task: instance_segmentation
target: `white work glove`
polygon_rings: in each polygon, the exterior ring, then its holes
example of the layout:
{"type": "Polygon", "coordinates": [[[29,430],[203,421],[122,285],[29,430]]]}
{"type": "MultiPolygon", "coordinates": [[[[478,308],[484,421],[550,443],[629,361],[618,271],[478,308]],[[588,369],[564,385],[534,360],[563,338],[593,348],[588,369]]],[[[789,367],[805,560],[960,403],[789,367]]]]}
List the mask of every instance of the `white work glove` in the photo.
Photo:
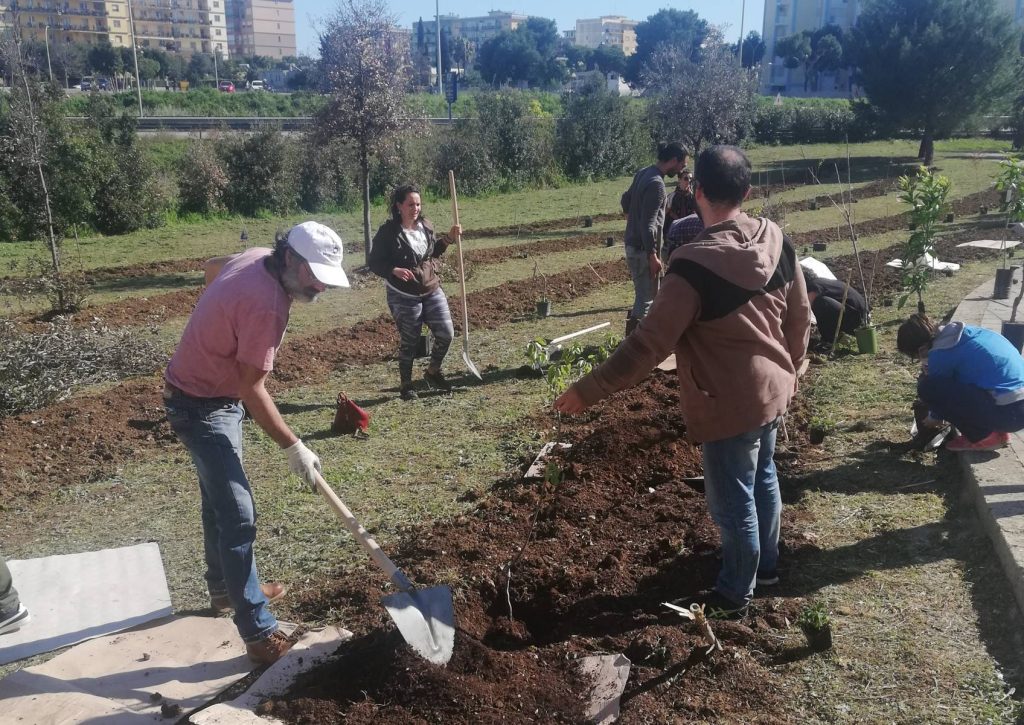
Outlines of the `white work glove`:
{"type": "Polygon", "coordinates": [[[299,439],[296,443],[284,450],[288,458],[289,468],[291,472],[301,477],[315,494],[317,490],[314,472],[322,473],[322,467],[319,457],[304,445],[299,439]]]}

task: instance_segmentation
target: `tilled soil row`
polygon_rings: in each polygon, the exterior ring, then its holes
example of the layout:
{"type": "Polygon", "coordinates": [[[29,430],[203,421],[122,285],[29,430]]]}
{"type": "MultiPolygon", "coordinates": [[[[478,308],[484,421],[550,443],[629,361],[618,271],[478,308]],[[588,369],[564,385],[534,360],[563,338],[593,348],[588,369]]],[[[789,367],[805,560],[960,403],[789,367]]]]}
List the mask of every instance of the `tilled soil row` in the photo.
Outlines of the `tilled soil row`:
{"type": "MultiPolygon", "coordinates": [[[[883,196],[896,188],[896,180],[888,179],[881,179],[852,190],[832,195],[837,204],[857,202],[866,199],[883,196]]],[[[774,203],[773,207],[783,213],[789,213],[805,211],[811,211],[827,207],[832,203],[826,194],[815,198],[792,202],[784,202],[774,203]]]]}
{"type": "MultiPolygon", "coordinates": [[[[701,472],[700,452],[685,439],[675,375],[656,371],[644,382],[605,401],[585,416],[563,419],[556,438],[574,445],[558,462],[565,476],[559,484],[513,479],[490,489],[470,514],[406,532],[395,556],[418,583],[455,582],[457,634],[453,659],[444,669],[428,665],[406,651],[377,602],[387,583],[375,572],[338,572],[312,584],[291,605],[304,621],[320,621],[339,608],[347,611],[345,626],[358,634],[341,659],[306,676],[286,695],[263,704],[264,710],[292,722],[402,723],[580,722],[588,684],[579,681],[578,657],[623,652],[633,663],[623,700],[622,722],[779,722],[785,707],[775,666],[783,656],[782,636],[800,609],[800,599],[758,598],[743,621],[711,623],[725,650],[708,657],[696,627],[661,605],[713,585],[718,566],[718,534],[701,495],[682,481],[701,472]],[[680,687],[670,685],[675,676],[684,678],[680,687]]],[[[800,521],[785,513],[782,544],[787,555],[808,548],[800,521]]]]}
{"type": "MultiPolygon", "coordinates": [[[[190,314],[201,292],[200,287],[144,297],[135,297],[88,308],[68,318],[74,327],[89,327],[98,319],[108,327],[136,326],[158,324],[172,318],[190,314]]],[[[463,256],[467,271],[467,278],[471,278],[474,267],[502,262],[511,259],[592,248],[604,243],[608,235],[598,234],[588,234],[466,252],[463,256]]],[[[30,314],[14,318],[22,330],[29,332],[43,328],[47,323],[46,316],[30,314]]],[[[349,278],[353,286],[362,286],[377,279],[364,268],[360,273],[350,273],[349,278]]],[[[454,258],[441,257],[444,261],[443,280],[457,280],[454,258]]],[[[197,260],[180,260],[189,264],[197,260]]]]}
{"type": "MultiPolygon", "coordinates": [[[[121,464],[144,457],[148,451],[165,447],[175,440],[164,419],[161,397],[162,378],[158,375],[124,381],[102,394],[78,397],[0,421],[0,506],[11,507],[20,496],[39,496],[55,489],[97,480],[110,475],[121,464]]],[[[307,338],[287,339],[278,357],[271,385],[275,389],[323,382],[333,371],[347,366],[379,363],[392,358],[399,342],[391,317],[382,315],[347,328],[324,332],[307,338]]],[[[568,301],[587,294],[605,284],[628,280],[628,274],[622,261],[611,261],[588,268],[572,270],[545,278],[510,282],[469,295],[473,327],[493,329],[531,314],[539,297],[546,294],[554,303],[568,301]]],[[[453,319],[461,319],[461,301],[452,301],[453,319]]]]}

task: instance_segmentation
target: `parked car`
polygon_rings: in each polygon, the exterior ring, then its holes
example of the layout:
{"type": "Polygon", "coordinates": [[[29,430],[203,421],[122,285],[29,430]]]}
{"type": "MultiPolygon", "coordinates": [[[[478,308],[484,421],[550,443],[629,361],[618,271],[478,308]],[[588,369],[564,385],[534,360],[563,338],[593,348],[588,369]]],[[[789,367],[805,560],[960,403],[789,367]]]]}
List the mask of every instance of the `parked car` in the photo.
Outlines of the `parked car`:
{"type": "Polygon", "coordinates": [[[250,90],[255,91],[263,91],[267,89],[265,82],[262,80],[252,80],[249,85],[250,90]]]}
{"type": "Polygon", "coordinates": [[[230,81],[226,80],[222,80],[219,84],[219,91],[227,93],[235,93],[235,88],[234,84],[230,81]]]}
{"type": "Polygon", "coordinates": [[[90,91],[94,88],[95,80],[92,76],[86,76],[82,78],[80,85],[80,89],[83,91],[90,91]]]}

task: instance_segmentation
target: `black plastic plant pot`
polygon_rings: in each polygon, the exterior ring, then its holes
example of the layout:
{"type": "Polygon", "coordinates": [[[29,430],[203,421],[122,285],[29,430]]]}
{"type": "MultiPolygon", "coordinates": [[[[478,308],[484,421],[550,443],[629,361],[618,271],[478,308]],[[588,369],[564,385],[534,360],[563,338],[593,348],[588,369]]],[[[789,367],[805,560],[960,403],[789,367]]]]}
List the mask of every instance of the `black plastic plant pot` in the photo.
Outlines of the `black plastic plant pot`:
{"type": "Polygon", "coordinates": [[[951,212],[946,215],[945,222],[948,223],[952,223],[955,219],[955,214],[951,212]]]}
{"type": "Polygon", "coordinates": [[[815,628],[808,626],[800,625],[807,639],[808,645],[811,650],[817,652],[823,652],[832,648],[833,644],[831,625],[827,625],[821,628],[815,628]]]}
{"type": "Polygon", "coordinates": [[[536,309],[538,317],[546,318],[546,317],[550,316],[551,310],[551,304],[549,300],[542,300],[537,302],[536,309]]]}
{"type": "Polygon", "coordinates": [[[610,236],[606,238],[606,246],[609,247],[613,247],[615,244],[615,238],[612,236],[610,236]]]}
{"type": "Polygon", "coordinates": [[[1002,322],[1001,329],[1002,336],[1009,340],[1018,351],[1024,350],[1024,322],[1002,322]]]}
{"type": "Polygon", "coordinates": [[[588,228],[593,226],[593,218],[590,216],[586,216],[584,217],[583,218],[583,226],[588,228]]]}
{"type": "Polygon", "coordinates": [[[993,292],[993,299],[1008,299],[1010,295],[1010,289],[1012,285],[1012,280],[1014,272],[1014,268],[1001,268],[996,270],[995,281],[993,292]]]}
{"type": "Polygon", "coordinates": [[[418,358],[426,358],[430,356],[432,351],[432,336],[426,334],[422,334],[419,339],[417,345],[415,357],[418,358]]]}
{"type": "Polygon", "coordinates": [[[824,429],[813,427],[809,429],[809,440],[811,444],[816,445],[822,444],[826,436],[826,432],[824,429]]]}
{"type": "Polygon", "coordinates": [[[827,243],[823,242],[813,242],[813,250],[818,252],[827,251],[827,243]]]}

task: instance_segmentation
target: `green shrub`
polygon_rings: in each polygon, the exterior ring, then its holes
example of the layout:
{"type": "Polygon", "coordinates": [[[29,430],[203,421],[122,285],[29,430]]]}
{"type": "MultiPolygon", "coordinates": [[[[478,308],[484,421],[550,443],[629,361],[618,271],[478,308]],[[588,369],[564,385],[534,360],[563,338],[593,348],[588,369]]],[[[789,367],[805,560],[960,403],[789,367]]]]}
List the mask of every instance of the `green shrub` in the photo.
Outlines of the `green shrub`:
{"type": "Polygon", "coordinates": [[[208,214],[222,212],[226,209],[225,199],[229,183],[227,175],[211,143],[203,140],[191,140],[185,154],[178,164],[177,175],[179,198],[179,208],[182,213],[208,214]]]}
{"type": "Polygon", "coordinates": [[[477,101],[481,133],[487,155],[491,160],[504,189],[516,189],[535,184],[549,183],[558,177],[558,171],[553,162],[553,123],[550,117],[537,115],[536,111],[545,112],[539,100],[517,90],[478,94],[477,101]]]}
{"type": "Polygon", "coordinates": [[[296,205],[295,165],[290,157],[288,144],[278,128],[268,127],[253,133],[228,136],[219,141],[217,151],[228,178],[228,185],[225,199],[229,211],[253,217],[262,210],[280,214],[290,213],[296,205]]]}
{"type": "Polygon", "coordinates": [[[111,158],[110,173],[100,184],[94,199],[93,227],[105,234],[123,234],[143,228],[152,228],[162,225],[166,219],[165,213],[170,207],[170,199],[146,156],[134,145],[115,148],[111,158]]]}
{"type": "Polygon", "coordinates": [[[479,123],[472,121],[461,121],[450,127],[440,129],[435,136],[435,152],[432,159],[433,167],[431,174],[431,189],[440,195],[448,195],[447,172],[453,170],[457,181],[458,193],[463,194],[482,194],[498,185],[498,178],[492,163],[486,153],[480,131],[479,123]]]}
{"type": "Polygon", "coordinates": [[[563,103],[564,115],[558,120],[555,147],[556,157],[565,175],[574,180],[612,178],[633,172],[639,160],[650,156],[652,149],[652,140],[646,124],[644,111],[641,105],[633,100],[610,93],[600,86],[589,91],[568,95],[563,103]]]}

